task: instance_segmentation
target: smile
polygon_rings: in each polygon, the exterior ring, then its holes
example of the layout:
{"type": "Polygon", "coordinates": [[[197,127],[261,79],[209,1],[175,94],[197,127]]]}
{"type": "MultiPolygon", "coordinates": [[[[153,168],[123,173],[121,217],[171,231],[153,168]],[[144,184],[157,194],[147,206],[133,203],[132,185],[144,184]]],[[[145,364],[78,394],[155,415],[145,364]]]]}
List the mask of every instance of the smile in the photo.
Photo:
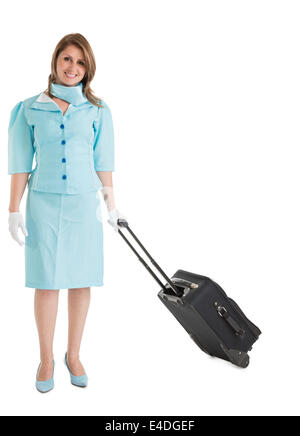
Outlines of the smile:
{"type": "Polygon", "coordinates": [[[76,74],[69,74],[65,72],[65,75],[70,78],[74,78],[78,75],[76,74]]]}

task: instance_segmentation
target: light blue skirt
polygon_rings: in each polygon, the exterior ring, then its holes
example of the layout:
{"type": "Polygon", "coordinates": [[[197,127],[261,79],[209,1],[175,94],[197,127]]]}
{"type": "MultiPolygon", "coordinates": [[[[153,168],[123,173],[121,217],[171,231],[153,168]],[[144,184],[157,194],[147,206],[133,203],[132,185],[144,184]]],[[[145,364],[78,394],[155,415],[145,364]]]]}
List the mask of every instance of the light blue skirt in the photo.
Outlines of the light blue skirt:
{"type": "Polygon", "coordinates": [[[26,204],[26,227],[29,235],[25,238],[25,287],[54,290],[59,289],[77,288],[103,285],[103,229],[101,215],[101,208],[99,192],[93,192],[71,195],[41,192],[29,189],[26,204]]]}

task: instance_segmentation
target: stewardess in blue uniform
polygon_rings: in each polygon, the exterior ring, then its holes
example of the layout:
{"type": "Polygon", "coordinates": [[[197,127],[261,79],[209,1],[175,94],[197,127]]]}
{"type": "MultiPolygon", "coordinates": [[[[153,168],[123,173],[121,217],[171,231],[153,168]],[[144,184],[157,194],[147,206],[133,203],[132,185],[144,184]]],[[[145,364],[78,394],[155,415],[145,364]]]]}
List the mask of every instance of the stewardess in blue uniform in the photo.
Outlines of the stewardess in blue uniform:
{"type": "Polygon", "coordinates": [[[96,71],[95,57],[89,43],[84,36],[76,32],[65,36],[59,41],[52,56],[51,69],[46,90],[34,96],[18,102],[11,111],[8,132],[8,172],[11,176],[9,215],[9,230],[13,238],[22,248],[25,244],[25,287],[35,288],[34,308],[40,348],[40,363],[36,372],[35,386],[39,392],[48,392],[54,388],[54,362],[53,343],[60,289],[68,289],[68,344],[64,359],[68,376],[74,386],[87,387],[88,378],[80,359],[80,347],[90,301],[90,286],[103,286],[103,233],[100,198],[101,193],[109,215],[108,222],[118,231],[117,219],[125,218],[115,207],[112,174],[114,170],[114,136],[111,110],[104,101],[94,95],[90,86],[96,71]],[[20,203],[27,184],[28,188],[25,221],[20,210],[20,203]]]}

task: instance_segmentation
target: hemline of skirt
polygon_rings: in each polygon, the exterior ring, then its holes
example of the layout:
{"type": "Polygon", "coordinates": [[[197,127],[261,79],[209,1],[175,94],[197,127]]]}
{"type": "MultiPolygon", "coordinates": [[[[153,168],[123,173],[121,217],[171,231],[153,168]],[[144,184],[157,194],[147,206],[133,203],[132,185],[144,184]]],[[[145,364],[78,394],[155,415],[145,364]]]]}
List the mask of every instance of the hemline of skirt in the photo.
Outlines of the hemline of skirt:
{"type": "Polygon", "coordinates": [[[74,284],[66,286],[58,286],[54,287],[53,285],[48,286],[39,284],[34,284],[30,282],[26,282],[24,287],[32,288],[49,290],[68,289],[72,289],[88,287],[98,287],[103,286],[103,282],[99,283],[100,282],[91,282],[87,284],[87,282],[79,283],[74,284]]]}

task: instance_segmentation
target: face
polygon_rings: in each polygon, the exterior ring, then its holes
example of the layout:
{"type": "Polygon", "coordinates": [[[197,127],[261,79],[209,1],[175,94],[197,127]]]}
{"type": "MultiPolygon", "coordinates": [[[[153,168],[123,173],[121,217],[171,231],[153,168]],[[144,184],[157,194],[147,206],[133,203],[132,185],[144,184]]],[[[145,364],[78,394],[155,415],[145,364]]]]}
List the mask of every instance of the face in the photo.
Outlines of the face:
{"type": "Polygon", "coordinates": [[[62,85],[69,86],[74,86],[80,82],[83,78],[85,74],[86,69],[83,51],[77,47],[73,45],[68,45],[59,55],[57,59],[57,83],[62,85]]]}

